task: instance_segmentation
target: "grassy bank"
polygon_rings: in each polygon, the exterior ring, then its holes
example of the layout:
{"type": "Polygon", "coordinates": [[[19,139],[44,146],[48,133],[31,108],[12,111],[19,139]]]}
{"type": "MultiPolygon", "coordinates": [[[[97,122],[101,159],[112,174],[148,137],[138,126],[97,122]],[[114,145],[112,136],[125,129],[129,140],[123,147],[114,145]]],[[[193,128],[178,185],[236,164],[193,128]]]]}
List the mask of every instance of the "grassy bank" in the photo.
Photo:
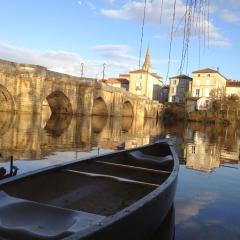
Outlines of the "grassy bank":
{"type": "Polygon", "coordinates": [[[164,116],[164,120],[172,122],[178,120],[184,121],[199,122],[205,123],[220,124],[229,125],[231,124],[240,126],[240,114],[239,114],[235,111],[226,111],[224,110],[215,112],[211,110],[203,111],[205,110],[190,112],[192,113],[186,113],[185,106],[184,104],[167,104],[165,109],[164,116]]]}
{"type": "Polygon", "coordinates": [[[186,119],[185,112],[185,108],[184,104],[179,104],[167,103],[165,106],[164,114],[163,117],[164,121],[172,122],[178,120],[184,120],[186,119]]]}

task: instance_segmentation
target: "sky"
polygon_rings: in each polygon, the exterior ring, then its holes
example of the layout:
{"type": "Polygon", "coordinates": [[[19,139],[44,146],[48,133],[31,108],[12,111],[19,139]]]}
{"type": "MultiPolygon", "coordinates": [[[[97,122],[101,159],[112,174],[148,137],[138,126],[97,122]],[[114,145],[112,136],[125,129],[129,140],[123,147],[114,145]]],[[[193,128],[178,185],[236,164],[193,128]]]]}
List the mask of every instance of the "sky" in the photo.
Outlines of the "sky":
{"type": "MultiPolygon", "coordinates": [[[[106,64],[105,77],[116,77],[121,73],[125,73],[138,68],[144,5],[144,0],[50,0],[0,0],[0,59],[21,63],[35,64],[44,66],[51,70],[81,76],[81,64],[84,63],[84,76],[101,78],[104,63],[106,64]]],[[[223,75],[231,79],[240,80],[239,56],[240,52],[240,0],[210,0],[209,17],[205,20],[208,31],[205,37],[205,44],[202,35],[199,49],[199,39],[193,31],[188,50],[188,64],[184,68],[182,73],[191,75],[192,71],[208,67],[215,69],[219,68],[223,75]]],[[[164,0],[161,22],[160,20],[162,0],[147,0],[146,16],[143,39],[141,65],[143,63],[146,50],[149,46],[153,70],[163,77],[167,83],[166,77],[170,77],[178,74],[182,55],[183,33],[182,21],[185,10],[185,0],[176,0],[176,8],[175,21],[169,70],[168,74],[168,67],[174,0],[164,0]]]]}

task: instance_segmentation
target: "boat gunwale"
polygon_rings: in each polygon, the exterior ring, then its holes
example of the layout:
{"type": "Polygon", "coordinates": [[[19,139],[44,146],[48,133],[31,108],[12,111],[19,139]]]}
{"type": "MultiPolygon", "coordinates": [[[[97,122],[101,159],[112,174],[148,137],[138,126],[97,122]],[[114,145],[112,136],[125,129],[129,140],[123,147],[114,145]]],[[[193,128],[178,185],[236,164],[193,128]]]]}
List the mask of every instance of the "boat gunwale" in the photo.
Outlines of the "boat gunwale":
{"type": "Polygon", "coordinates": [[[115,222],[120,220],[124,218],[145,205],[159,195],[173,183],[176,179],[178,175],[179,165],[179,159],[176,153],[172,143],[170,139],[161,139],[153,143],[134,148],[130,149],[126,149],[118,151],[115,151],[111,153],[107,153],[95,156],[87,157],[83,159],[77,160],[79,161],[74,160],[67,163],[63,163],[43,168],[16,176],[9,179],[5,179],[1,180],[0,184],[0,188],[7,185],[18,181],[25,180],[30,177],[34,175],[40,175],[44,173],[48,173],[52,171],[58,170],[86,161],[95,160],[106,156],[110,156],[126,152],[138,150],[152,146],[158,144],[165,143],[170,149],[173,159],[174,164],[171,173],[162,184],[157,187],[151,192],[146,195],[129,206],[112,215],[105,218],[99,221],[85,229],[81,231],[75,233],[65,238],[69,240],[78,239],[84,238],[93,234],[101,229],[106,228],[115,222]]]}

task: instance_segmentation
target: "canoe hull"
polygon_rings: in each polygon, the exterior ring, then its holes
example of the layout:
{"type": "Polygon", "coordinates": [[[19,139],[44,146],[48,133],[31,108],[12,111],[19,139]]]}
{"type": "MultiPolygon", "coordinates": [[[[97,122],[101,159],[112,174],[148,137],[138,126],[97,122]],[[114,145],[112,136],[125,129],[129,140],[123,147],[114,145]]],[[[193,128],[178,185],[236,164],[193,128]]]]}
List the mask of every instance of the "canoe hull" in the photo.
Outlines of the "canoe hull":
{"type": "MultiPolygon", "coordinates": [[[[0,183],[0,189],[21,201],[21,199],[28,199],[28,205],[34,203],[45,209],[44,204],[48,204],[52,211],[56,208],[78,210],[74,212],[80,219],[82,210],[87,213],[99,214],[103,219],[93,219],[94,223],[90,223],[85,229],[78,225],[74,228],[76,221],[73,219],[71,235],[63,239],[74,240],[142,240],[150,239],[158,229],[172,207],[176,190],[179,165],[179,160],[171,143],[167,140],[160,140],[159,142],[130,150],[121,151],[92,158],[57,166],[20,176],[13,177],[0,183]],[[114,171],[112,176],[108,175],[111,168],[107,167],[104,169],[99,167],[93,168],[87,165],[88,162],[92,163],[110,165],[120,169],[124,165],[128,168],[132,169],[132,175],[127,171],[114,171]],[[112,213],[101,214],[101,212],[95,212],[95,207],[102,208],[107,201],[119,204],[121,207],[112,213]],[[126,204],[128,197],[122,198],[118,194],[126,193],[132,197],[134,190],[133,186],[137,186],[142,192],[144,189],[144,195],[135,199],[132,203],[126,204]],[[73,192],[75,200],[79,194],[79,198],[81,208],[77,209],[70,207],[62,206],[61,196],[65,197],[63,203],[69,203],[73,192]],[[142,151],[142,156],[147,158],[140,161],[128,157],[129,152],[139,151],[142,151]],[[156,164],[156,158],[161,159],[161,156],[167,156],[172,155],[172,160],[166,162],[156,164]],[[167,177],[164,182],[155,182],[156,172],[167,177]],[[85,194],[90,197],[90,189],[93,193],[91,209],[88,211],[88,198],[84,198],[85,194]],[[50,186],[49,191],[45,192],[39,191],[39,189],[49,190],[47,187],[41,187],[45,178],[46,182],[46,186],[50,186]],[[138,174],[136,174],[136,169],[146,172],[140,180],[138,174]],[[105,188],[105,194],[98,186],[109,186],[105,188]],[[111,194],[115,196],[115,200],[111,200],[111,194]],[[152,178],[148,173],[152,171],[152,178]],[[35,188],[37,190],[35,195],[34,193],[35,188]],[[160,170],[157,166],[161,166],[160,170]],[[97,178],[96,171],[98,172],[97,178]],[[102,199],[102,205],[100,199],[102,199]]],[[[37,232],[30,227],[26,226],[27,231],[37,232]]],[[[64,231],[62,227],[56,230],[60,233],[64,231]]],[[[23,239],[18,236],[14,234],[14,239],[23,239]]],[[[67,232],[70,228],[64,225],[64,228],[67,232]]],[[[48,232],[44,235],[49,237],[48,232]]],[[[159,181],[163,178],[159,176],[159,181]]],[[[49,227],[53,223],[49,222],[49,227]]],[[[59,239],[54,237],[50,239],[59,239]]]]}
{"type": "Polygon", "coordinates": [[[177,176],[168,186],[165,190],[157,195],[152,199],[145,204],[140,208],[124,216],[118,220],[113,222],[109,225],[103,226],[98,230],[92,234],[83,237],[76,234],[71,236],[67,239],[71,240],[75,239],[88,240],[112,240],[110,239],[119,240],[124,240],[122,239],[131,240],[143,240],[150,239],[152,235],[156,232],[159,227],[171,208],[173,203],[176,190],[177,182],[177,176]]]}

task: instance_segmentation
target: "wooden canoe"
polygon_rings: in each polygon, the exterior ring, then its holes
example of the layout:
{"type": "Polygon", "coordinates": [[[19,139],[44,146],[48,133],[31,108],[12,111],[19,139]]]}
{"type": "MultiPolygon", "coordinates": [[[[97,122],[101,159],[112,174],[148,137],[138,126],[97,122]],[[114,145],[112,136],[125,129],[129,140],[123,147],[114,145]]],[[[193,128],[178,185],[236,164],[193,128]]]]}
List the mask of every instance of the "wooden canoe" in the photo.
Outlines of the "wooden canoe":
{"type": "Polygon", "coordinates": [[[168,140],[164,139],[152,144],[129,150],[125,150],[50,167],[0,181],[0,239],[55,239],[120,240],[149,239],[160,225],[173,203],[176,188],[179,165],[179,161],[172,145],[168,140]]]}

